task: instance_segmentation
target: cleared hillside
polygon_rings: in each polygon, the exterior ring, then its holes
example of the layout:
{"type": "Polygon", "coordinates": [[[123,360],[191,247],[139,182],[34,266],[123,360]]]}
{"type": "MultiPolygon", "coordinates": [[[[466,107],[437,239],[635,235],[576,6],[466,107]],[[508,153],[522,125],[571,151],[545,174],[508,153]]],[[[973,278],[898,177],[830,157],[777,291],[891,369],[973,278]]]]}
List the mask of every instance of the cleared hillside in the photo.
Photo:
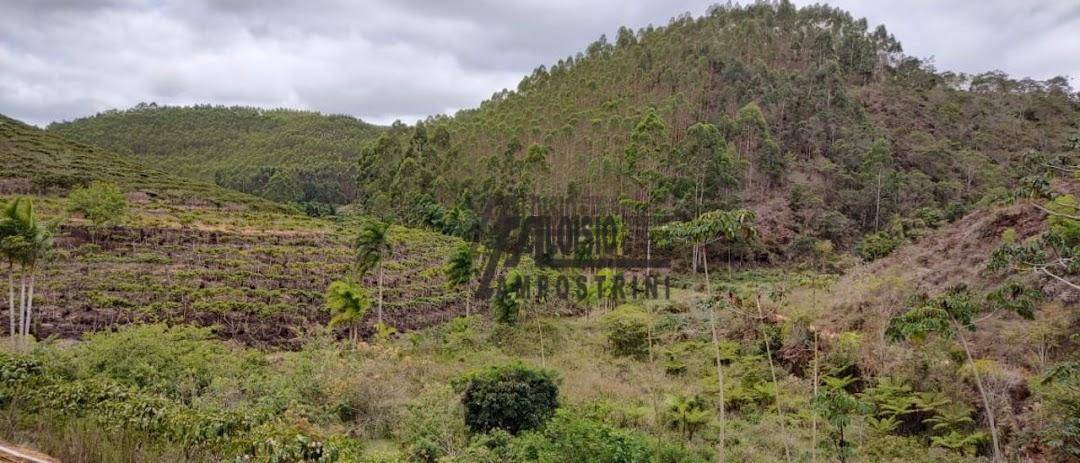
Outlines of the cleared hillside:
{"type": "MultiPolygon", "coordinates": [[[[310,329],[325,325],[329,318],[322,296],[329,282],[350,275],[354,254],[352,243],[363,217],[340,217],[335,220],[316,219],[264,199],[147,169],[101,148],[76,143],[7,118],[0,118],[0,199],[6,200],[16,195],[32,195],[42,222],[60,222],[56,237],[57,255],[42,271],[32,331],[38,336],[78,337],[85,332],[111,329],[135,321],[189,322],[217,328],[217,335],[259,345],[297,346],[297,339],[310,329]],[[100,231],[76,214],[68,213],[66,195],[71,189],[96,180],[114,183],[124,191],[129,208],[118,224],[100,231]]],[[[448,254],[461,240],[430,232],[394,226],[390,234],[395,251],[386,265],[386,315],[388,324],[404,329],[426,326],[452,317],[461,306],[462,293],[447,290],[441,269],[448,254]]]]}

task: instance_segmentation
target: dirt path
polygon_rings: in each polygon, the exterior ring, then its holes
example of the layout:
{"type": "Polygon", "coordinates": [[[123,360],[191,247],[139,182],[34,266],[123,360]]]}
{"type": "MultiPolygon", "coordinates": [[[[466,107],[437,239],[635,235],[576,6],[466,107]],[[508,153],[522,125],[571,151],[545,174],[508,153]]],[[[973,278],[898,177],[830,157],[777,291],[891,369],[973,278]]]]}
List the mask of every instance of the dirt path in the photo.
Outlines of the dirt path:
{"type": "Polygon", "coordinates": [[[0,441],[0,463],[59,463],[59,461],[48,456],[35,451],[15,446],[6,442],[0,441]]]}

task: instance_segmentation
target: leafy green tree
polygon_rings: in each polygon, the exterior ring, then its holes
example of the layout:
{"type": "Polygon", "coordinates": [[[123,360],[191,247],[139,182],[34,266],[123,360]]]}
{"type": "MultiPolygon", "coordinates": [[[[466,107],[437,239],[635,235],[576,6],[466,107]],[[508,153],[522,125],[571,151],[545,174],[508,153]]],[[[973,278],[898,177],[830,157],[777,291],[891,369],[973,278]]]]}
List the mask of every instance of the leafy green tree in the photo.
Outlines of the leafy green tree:
{"type": "Polygon", "coordinates": [[[853,416],[865,411],[867,407],[854,396],[846,390],[853,380],[850,376],[837,377],[833,376],[825,376],[821,378],[825,384],[824,391],[814,397],[812,405],[818,413],[833,429],[833,448],[840,462],[844,462],[854,454],[846,432],[850,425],[853,416]]]}
{"type": "Polygon", "coordinates": [[[738,185],[738,176],[742,167],[735,160],[734,151],[722,132],[714,125],[707,123],[697,123],[689,128],[682,149],[678,169],[690,177],[692,188],[687,191],[690,197],[688,202],[692,205],[689,209],[693,216],[699,215],[707,210],[724,206],[728,199],[725,192],[738,185]]]}
{"type": "Polygon", "coordinates": [[[390,224],[375,219],[367,222],[362,226],[355,243],[357,254],[356,258],[359,269],[362,274],[375,270],[377,274],[377,285],[378,289],[377,304],[377,321],[378,325],[383,325],[383,283],[384,271],[383,260],[393,253],[393,248],[389,237],[390,224]]]}
{"type": "MultiPolygon", "coordinates": [[[[730,190],[738,186],[740,176],[745,164],[737,161],[734,150],[721,131],[716,126],[706,123],[698,123],[689,128],[679,154],[675,160],[673,168],[678,173],[675,179],[668,179],[668,188],[676,201],[673,212],[683,217],[696,217],[706,211],[728,206],[733,200],[730,190]]],[[[693,246],[691,258],[691,267],[696,274],[701,259],[699,246],[693,246]]]]}
{"type": "MultiPolygon", "coordinates": [[[[736,121],[743,138],[744,153],[751,162],[751,166],[767,175],[764,187],[774,183],[783,175],[785,167],[781,148],[772,137],[767,121],[759,105],[751,101],[737,111],[736,121]]],[[[747,170],[747,186],[752,188],[754,177],[754,169],[747,170]]]]}
{"type": "Polygon", "coordinates": [[[1035,414],[1040,424],[1036,432],[1049,449],[1049,454],[1061,461],[1073,461],[1080,457],[1080,361],[1066,361],[1047,369],[1033,384],[1033,390],[1041,405],[1035,414]]]}
{"type": "Polygon", "coordinates": [[[497,429],[501,429],[513,434],[526,430],[538,428],[552,417],[559,404],[555,374],[549,371],[530,368],[520,363],[513,363],[508,365],[494,366],[472,373],[463,379],[464,387],[462,400],[465,410],[465,423],[472,431],[482,433],[497,429]]]}
{"type": "Polygon", "coordinates": [[[68,211],[74,213],[80,213],[98,229],[116,224],[122,219],[127,204],[121,189],[114,184],[100,181],[96,181],[85,187],[73,190],[68,197],[68,211]]]}
{"type": "Polygon", "coordinates": [[[18,318],[16,314],[15,289],[16,264],[20,263],[21,249],[25,243],[24,239],[20,235],[20,231],[17,208],[17,200],[12,200],[10,204],[5,204],[2,209],[3,215],[0,219],[0,254],[7,263],[8,277],[9,334],[14,342],[21,329],[21,321],[16,328],[16,322],[18,318]]]}
{"type": "Polygon", "coordinates": [[[356,284],[340,280],[331,283],[328,287],[325,296],[326,306],[331,312],[330,328],[341,325],[345,325],[349,327],[350,340],[355,344],[359,339],[359,327],[371,304],[370,296],[362,287],[356,284]]]}
{"type": "Polygon", "coordinates": [[[449,286],[454,287],[464,287],[466,294],[466,317],[471,314],[470,308],[473,289],[473,283],[478,270],[475,253],[473,245],[467,243],[463,243],[453,251],[448,260],[445,270],[447,277],[449,286]]]}
{"type": "Polygon", "coordinates": [[[863,157],[859,166],[860,174],[864,179],[874,199],[873,208],[873,216],[874,232],[879,231],[882,213],[882,204],[883,196],[888,193],[892,180],[894,163],[892,153],[888,143],[883,139],[876,139],[863,157]]]}
{"type": "MultiPolygon", "coordinates": [[[[648,108],[631,131],[629,144],[625,150],[620,164],[621,174],[619,182],[621,199],[633,207],[651,223],[667,193],[661,186],[666,177],[665,168],[671,156],[669,142],[668,127],[655,108],[648,108]],[[623,191],[623,179],[630,179],[632,191],[623,191]]],[[[651,262],[651,240],[646,240],[646,261],[651,262]]],[[[646,272],[650,274],[651,270],[647,265],[646,272]]]]}

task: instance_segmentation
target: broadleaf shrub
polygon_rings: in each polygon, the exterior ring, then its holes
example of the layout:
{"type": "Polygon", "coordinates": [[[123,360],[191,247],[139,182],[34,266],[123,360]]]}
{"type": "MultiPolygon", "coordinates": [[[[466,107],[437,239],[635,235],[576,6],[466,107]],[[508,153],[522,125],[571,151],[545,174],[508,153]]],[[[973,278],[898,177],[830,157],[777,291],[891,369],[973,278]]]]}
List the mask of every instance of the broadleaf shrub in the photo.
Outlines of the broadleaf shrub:
{"type": "Polygon", "coordinates": [[[502,429],[514,434],[520,431],[539,427],[552,417],[558,405],[558,389],[554,373],[544,370],[533,369],[520,363],[513,363],[507,365],[490,367],[472,374],[466,378],[462,401],[465,411],[465,423],[473,432],[485,432],[495,429],[502,429]]]}

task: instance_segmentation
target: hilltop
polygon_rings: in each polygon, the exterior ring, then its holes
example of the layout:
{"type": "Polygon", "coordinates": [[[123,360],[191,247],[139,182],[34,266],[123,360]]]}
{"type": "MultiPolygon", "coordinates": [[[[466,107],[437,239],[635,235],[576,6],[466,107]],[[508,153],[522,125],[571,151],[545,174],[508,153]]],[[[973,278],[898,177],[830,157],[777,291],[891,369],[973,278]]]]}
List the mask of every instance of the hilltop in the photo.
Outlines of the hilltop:
{"type": "Polygon", "coordinates": [[[1024,178],[1039,173],[1038,165],[1069,152],[1080,130],[1080,105],[1066,78],[1039,81],[1014,79],[1000,72],[968,75],[937,71],[929,62],[903,54],[901,44],[882,26],[875,28],[841,10],[819,5],[797,9],[789,3],[762,2],[743,7],[718,6],[702,17],[678,16],[665,26],[620,30],[614,39],[602,37],[577,54],[537,68],[514,89],[501,91],[479,105],[451,116],[433,116],[413,127],[394,127],[379,136],[362,159],[359,200],[369,210],[416,223],[439,223],[443,213],[463,208],[489,218],[498,210],[529,210],[532,202],[595,201],[647,204],[658,221],[683,219],[712,208],[747,207],[769,222],[763,233],[773,258],[800,258],[809,243],[827,240],[839,249],[853,250],[865,235],[887,229],[891,220],[920,220],[928,215],[956,219],[981,200],[1015,188],[1024,178]]]}

